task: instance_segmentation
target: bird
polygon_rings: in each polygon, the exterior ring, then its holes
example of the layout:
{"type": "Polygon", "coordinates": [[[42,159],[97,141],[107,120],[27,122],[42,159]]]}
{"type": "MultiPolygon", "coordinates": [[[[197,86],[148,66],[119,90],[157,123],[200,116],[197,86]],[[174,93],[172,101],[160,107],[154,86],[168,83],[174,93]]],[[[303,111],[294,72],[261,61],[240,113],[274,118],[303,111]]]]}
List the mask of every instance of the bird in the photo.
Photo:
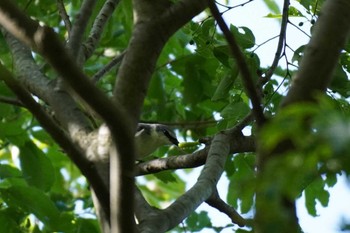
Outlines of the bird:
{"type": "Polygon", "coordinates": [[[135,135],[136,156],[138,160],[139,159],[143,158],[151,154],[161,146],[166,145],[174,145],[178,146],[179,142],[176,137],[174,133],[168,126],[160,124],[153,124],[139,123],[135,135]]]}
{"type": "MultiPolygon", "coordinates": [[[[178,146],[179,143],[174,133],[168,126],[160,124],[153,124],[139,123],[136,131],[135,136],[136,160],[139,160],[149,155],[155,151],[161,146],[166,145],[174,145],[178,146]]],[[[109,154],[112,141],[111,134],[110,130],[106,124],[102,124],[97,131],[90,135],[91,139],[95,139],[88,148],[86,154],[87,158],[91,161],[109,162],[109,154]]]]}

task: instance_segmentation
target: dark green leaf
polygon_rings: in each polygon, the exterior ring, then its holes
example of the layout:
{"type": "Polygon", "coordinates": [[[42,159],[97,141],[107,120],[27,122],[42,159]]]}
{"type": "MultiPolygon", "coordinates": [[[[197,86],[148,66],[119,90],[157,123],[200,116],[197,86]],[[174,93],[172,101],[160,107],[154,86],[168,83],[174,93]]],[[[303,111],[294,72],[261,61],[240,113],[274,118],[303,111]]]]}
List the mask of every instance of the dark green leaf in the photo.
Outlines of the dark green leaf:
{"type": "Polygon", "coordinates": [[[244,49],[253,48],[251,47],[255,46],[255,39],[254,35],[250,29],[246,27],[235,27],[235,26],[231,24],[230,27],[230,31],[232,32],[236,39],[239,45],[244,49]]]}
{"type": "Polygon", "coordinates": [[[14,219],[6,213],[2,212],[0,212],[0,232],[7,233],[16,233],[20,232],[18,225],[14,219]]]}
{"type": "Polygon", "coordinates": [[[219,84],[215,91],[215,92],[212,98],[212,101],[216,101],[227,98],[229,94],[229,92],[232,88],[236,79],[237,79],[238,75],[238,68],[235,64],[233,68],[232,66],[232,71],[226,75],[221,79],[219,84]]]}
{"type": "Polygon", "coordinates": [[[197,212],[192,213],[186,220],[186,222],[189,228],[193,231],[199,231],[204,228],[207,227],[211,227],[211,223],[210,219],[207,214],[207,212],[202,211],[199,213],[195,213],[197,212]]]}
{"type": "Polygon", "coordinates": [[[350,88],[350,83],[347,75],[343,69],[342,66],[338,65],[337,65],[334,76],[330,85],[330,89],[337,92],[343,96],[345,97],[349,97],[350,95],[349,86],[350,88]]]}
{"type": "Polygon", "coordinates": [[[17,178],[22,176],[22,175],[21,171],[17,169],[17,168],[7,164],[0,164],[0,179],[3,179],[11,177],[17,177],[17,178]]]}
{"type": "Polygon", "coordinates": [[[61,215],[57,209],[52,201],[40,190],[35,188],[23,186],[12,186],[5,189],[0,189],[0,193],[2,197],[8,206],[12,206],[14,207],[18,206],[29,213],[33,214],[41,221],[52,231],[60,231],[69,229],[71,227],[70,223],[71,219],[64,219],[67,217],[61,215]],[[66,224],[62,224],[63,219],[66,224]]]}
{"type": "Polygon", "coordinates": [[[44,191],[48,191],[53,184],[55,179],[54,169],[51,162],[43,152],[37,148],[35,144],[31,141],[27,141],[24,145],[20,147],[20,158],[21,166],[23,173],[25,179],[27,180],[28,184],[32,185],[44,191]]]}
{"type": "Polygon", "coordinates": [[[165,183],[172,183],[177,181],[175,176],[170,172],[169,171],[165,171],[163,172],[155,173],[154,176],[158,178],[160,180],[165,183]]]}
{"type": "Polygon", "coordinates": [[[310,215],[315,216],[317,216],[316,205],[316,200],[319,200],[322,205],[324,207],[328,205],[329,199],[329,192],[324,189],[325,183],[321,178],[319,178],[315,180],[305,189],[305,204],[308,211],[310,215]]]}
{"type": "Polygon", "coordinates": [[[235,103],[231,103],[226,106],[220,113],[223,118],[228,118],[232,119],[237,120],[249,113],[250,109],[246,103],[242,102],[237,102],[235,103]]]}

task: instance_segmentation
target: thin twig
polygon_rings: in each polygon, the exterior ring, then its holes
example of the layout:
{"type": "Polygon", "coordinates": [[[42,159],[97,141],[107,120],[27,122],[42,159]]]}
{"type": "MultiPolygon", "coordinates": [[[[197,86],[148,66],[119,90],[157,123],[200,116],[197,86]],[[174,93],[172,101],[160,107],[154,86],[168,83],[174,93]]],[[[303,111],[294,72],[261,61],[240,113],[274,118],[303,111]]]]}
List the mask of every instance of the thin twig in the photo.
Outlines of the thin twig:
{"type": "Polygon", "coordinates": [[[127,51],[123,51],[123,52],[114,58],[106,65],[102,68],[92,77],[92,81],[95,83],[96,83],[107,73],[117,65],[121,63],[122,59],[123,59],[126,52],[127,51]]]}
{"type": "Polygon", "coordinates": [[[311,36],[301,29],[299,28],[301,27],[299,27],[290,21],[288,19],[288,23],[295,27],[295,28],[301,32],[309,38],[311,38],[311,36]]]}
{"type": "Polygon", "coordinates": [[[262,80],[261,84],[263,85],[265,83],[270,80],[274,72],[278,65],[278,63],[281,57],[282,50],[285,44],[286,40],[286,32],[288,20],[288,12],[290,1],[288,0],[284,0],[284,2],[282,14],[282,20],[280,32],[279,37],[279,41],[277,47],[277,48],[274,59],[271,66],[265,75],[265,76],[262,80]]]}
{"type": "Polygon", "coordinates": [[[68,38],[70,37],[71,29],[72,27],[71,22],[68,15],[66,10],[64,4],[63,0],[57,0],[57,6],[59,14],[61,17],[64,23],[68,33],[68,38]]]}
{"type": "Polygon", "coordinates": [[[13,98],[5,96],[0,96],[0,102],[13,105],[17,106],[24,107],[24,106],[21,101],[15,98],[13,98]]]}
{"type": "Polygon", "coordinates": [[[244,56],[237,43],[233,35],[230,31],[222,17],[218,9],[213,0],[208,0],[208,4],[213,16],[217,22],[226,39],[227,40],[231,50],[231,52],[236,60],[242,76],[242,81],[244,85],[248,95],[251,101],[253,109],[253,112],[255,116],[257,124],[260,126],[265,122],[265,117],[262,110],[261,101],[255,85],[244,56]]]}
{"type": "Polygon", "coordinates": [[[274,36],[266,40],[260,44],[256,45],[258,46],[251,52],[254,52],[262,46],[273,40],[278,37],[279,37],[279,35],[275,35],[277,36],[274,36]]]}

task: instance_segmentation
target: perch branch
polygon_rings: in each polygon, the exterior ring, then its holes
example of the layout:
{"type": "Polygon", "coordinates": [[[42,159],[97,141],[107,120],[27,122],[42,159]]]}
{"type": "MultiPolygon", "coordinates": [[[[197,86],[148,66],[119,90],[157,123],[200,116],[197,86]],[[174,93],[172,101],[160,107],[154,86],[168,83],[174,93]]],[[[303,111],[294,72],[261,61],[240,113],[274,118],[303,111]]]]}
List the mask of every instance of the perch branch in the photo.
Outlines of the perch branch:
{"type": "MultiPolygon", "coordinates": [[[[190,154],[176,156],[172,156],[165,158],[160,158],[145,162],[140,163],[136,165],[137,170],[136,175],[139,176],[149,174],[157,173],[166,170],[172,170],[188,168],[192,168],[204,165],[206,161],[209,149],[209,147],[205,147],[205,148],[190,154]]],[[[241,131],[239,127],[234,129],[236,131],[226,131],[230,134],[232,134],[232,139],[230,145],[230,154],[234,153],[251,152],[255,151],[255,145],[254,138],[249,136],[244,136],[235,132],[241,131]]]]}

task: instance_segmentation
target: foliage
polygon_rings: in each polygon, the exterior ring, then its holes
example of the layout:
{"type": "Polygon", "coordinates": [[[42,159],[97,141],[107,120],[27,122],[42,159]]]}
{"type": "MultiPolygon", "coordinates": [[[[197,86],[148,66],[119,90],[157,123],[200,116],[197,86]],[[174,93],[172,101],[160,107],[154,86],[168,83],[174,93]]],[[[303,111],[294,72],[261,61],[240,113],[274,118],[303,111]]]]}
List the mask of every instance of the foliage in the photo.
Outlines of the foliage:
{"type": "MultiPolygon", "coordinates": [[[[310,215],[317,216],[316,201],[327,207],[329,199],[328,187],[335,185],[339,174],[350,174],[350,165],[348,141],[350,137],[349,104],[347,99],[350,94],[348,75],[350,67],[349,45],[343,50],[332,82],[325,97],[320,97],[320,105],[296,105],[277,113],[281,101],[291,82],[291,75],[297,70],[302,58],[305,45],[290,49],[287,37],[283,57],[287,61],[275,70],[274,75],[262,88],[263,100],[266,115],[275,116],[274,121],[266,125],[259,135],[265,150],[271,150],[284,139],[292,139],[295,150],[287,152],[283,157],[274,159],[269,165],[266,182],[257,184],[255,153],[250,151],[229,155],[225,167],[225,175],[228,181],[226,201],[245,216],[250,217],[255,207],[255,194],[257,187],[265,190],[272,196],[282,192],[295,200],[305,193],[305,207],[310,215]],[[303,126],[306,118],[311,125],[311,129],[303,126]]],[[[76,167],[25,107],[4,102],[5,98],[17,99],[4,83],[0,83],[0,232],[100,232],[93,210],[92,200],[87,182],[76,167]]],[[[251,105],[248,95],[242,83],[238,65],[231,55],[229,47],[224,37],[217,29],[213,18],[204,14],[185,25],[170,38],[160,55],[143,106],[141,121],[152,122],[175,122],[186,127],[179,127],[178,134],[183,141],[194,141],[232,127],[241,122],[250,111],[251,105]]],[[[131,37],[133,22],[131,1],[121,1],[107,25],[97,49],[84,65],[84,70],[88,76],[94,75],[114,57],[125,50],[131,37]]],[[[150,204],[159,207],[169,204],[186,191],[186,181],[180,173],[167,171],[139,179],[139,186],[150,204]]],[[[237,40],[257,84],[269,67],[261,67],[259,49],[264,43],[256,40],[253,29],[230,24],[230,30],[237,40]]],[[[17,6],[39,21],[54,28],[63,41],[68,37],[54,1],[42,0],[33,1],[17,0],[17,6]]],[[[223,228],[215,226],[206,211],[192,213],[182,224],[173,230],[177,232],[194,232],[209,228],[219,233],[223,228]]],[[[290,16],[300,21],[317,19],[323,1],[303,1],[291,1],[290,16]]],[[[13,57],[2,35],[0,41],[0,61],[13,72],[13,57]]],[[[96,85],[110,96],[114,85],[116,71],[108,72],[96,85]]],[[[272,21],[281,18],[278,2],[264,0],[271,13],[266,17],[272,21]]],[[[41,56],[34,54],[35,60],[49,79],[55,79],[56,75],[41,56]]],[[[81,1],[70,0],[64,3],[68,13],[73,20],[80,10],[81,1]]],[[[157,154],[175,156],[183,152],[179,149],[161,148],[157,154]]],[[[256,2],[250,1],[234,7],[228,4],[223,10],[232,11],[256,2]]],[[[255,125],[250,121],[247,131],[256,137],[255,125]]],[[[101,8],[103,1],[98,1],[94,15],[101,8]]],[[[46,108],[45,103],[38,99],[39,103],[46,108]]],[[[250,228],[236,231],[249,232],[250,228]]]]}

